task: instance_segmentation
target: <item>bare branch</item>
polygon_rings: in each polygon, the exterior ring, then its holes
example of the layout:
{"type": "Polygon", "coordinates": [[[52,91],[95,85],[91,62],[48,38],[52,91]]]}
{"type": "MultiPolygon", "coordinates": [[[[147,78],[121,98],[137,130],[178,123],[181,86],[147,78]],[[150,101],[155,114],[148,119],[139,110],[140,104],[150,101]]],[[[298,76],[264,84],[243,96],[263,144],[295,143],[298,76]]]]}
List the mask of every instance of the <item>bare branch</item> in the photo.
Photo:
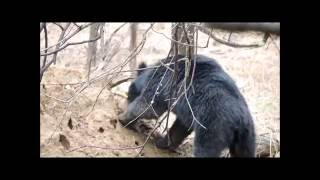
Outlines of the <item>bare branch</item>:
{"type": "MultiPolygon", "coordinates": [[[[161,32],[159,32],[155,30],[152,28],[153,33],[154,32],[162,35],[166,38],[172,41],[173,42],[177,43],[177,44],[185,46],[193,47],[196,45],[192,45],[185,43],[180,42],[182,41],[178,41],[169,37],[165,34],[161,32]]],[[[206,48],[209,46],[205,45],[207,46],[199,46],[196,48],[206,48]]]]}
{"type": "Polygon", "coordinates": [[[68,101],[67,101],[53,97],[54,96],[50,96],[46,94],[42,93],[43,95],[56,100],[64,103],[68,103],[68,101]]]}
{"type": "Polygon", "coordinates": [[[80,27],[77,23],[73,23],[75,26],[79,28],[80,27]]]}
{"type": "Polygon", "coordinates": [[[123,24],[118,27],[118,28],[114,30],[112,34],[110,36],[108,40],[106,41],[104,46],[107,47],[108,45],[111,41],[111,40],[116,33],[125,25],[128,23],[123,23],[123,24]]]}
{"type": "Polygon", "coordinates": [[[90,145],[86,145],[82,146],[72,149],[66,152],[68,153],[78,150],[85,148],[94,148],[108,150],[129,150],[141,148],[143,145],[131,147],[120,147],[116,148],[108,147],[102,147],[90,145]]]}
{"type": "Polygon", "coordinates": [[[113,88],[123,83],[128,81],[129,80],[134,79],[130,77],[128,78],[126,78],[113,83],[111,83],[109,84],[110,88],[113,88]]]}
{"type": "MultiPolygon", "coordinates": [[[[54,62],[56,61],[56,59],[57,53],[55,53],[53,56],[52,60],[48,63],[43,66],[40,71],[40,83],[43,75],[43,74],[48,67],[54,62]]],[[[65,32],[69,26],[70,24],[69,22],[66,26],[66,28],[61,32],[59,40],[60,41],[62,40],[65,33],[65,32]]],[[[59,43],[56,47],[56,50],[59,49],[60,44],[59,43]]],[[[48,54],[46,53],[46,49],[45,51],[45,55],[43,56],[47,56],[48,54]]],[[[40,56],[41,58],[41,53],[40,56]]],[[[59,51],[55,51],[57,52],[59,51]]]]}
{"type": "Polygon", "coordinates": [[[141,148],[139,152],[137,153],[136,157],[138,157],[144,148],[146,144],[154,133],[156,129],[158,129],[162,123],[167,117],[167,116],[168,115],[164,116],[160,122],[157,121],[157,124],[149,134],[144,142],[141,146],[141,148]]]}
{"type": "MultiPolygon", "coordinates": [[[[43,29],[44,29],[45,41],[45,47],[46,49],[48,45],[48,41],[47,32],[46,23],[42,23],[44,24],[43,29]]],[[[45,66],[47,58],[47,56],[44,56],[42,67],[43,68],[45,66]]],[[[40,82],[41,82],[43,75],[43,73],[41,73],[40,76],[40,82]]],[[[46,51],[45,52],[46,54],[46,51]]]]}
{"type": "MultiPolygon", "coordinates": [[[[57,52],[65,48],[70,45],[76,45],[85,43],[95,41],[99,39],[100,37],[100,36],[92,40],[88,40],[79,42],[69,43],[67,44],[63,47],[58,50],[54,51],[57,52]]],[[[54,58],[43,68],[42,69],[40,73],[42,73],[54,62],[55,58],[54,58]]],[[[51,54],[50,52],[49,54],[51,54]]]]}
{"type": "Polygon", "coordinates": [[[280,34],[280,23],[246,23],[240,22],[242,23],[204,23],[204,26],[210,28],[215,28],[228,30],[245,31],[251,30],[256,31],[260,31],[278,34],[280,34]]]}
{"type": "MultiPolygon", "coordinates": [[[[66,30],[65,37],[56,43],[52,45],[47,48],[39,50],[41,51],[39,52],[42,52],[46,50],[50,49],[57,46],[59,43],[60,45],[60,46],[64,44],[66,41],[78,33],[73,32],[70,36],[68,36],[70,33],[72,29],[73,28],[70,28],[66,30]]],[[[71,23],[70,26],[72,25],[71,23]]],[[[65,29],[64,27],[63,29],[65,29]]]]}
{"type": "MultiPolygon", "coordinates": [[[[58,41],[62,40],[66,31],[70,25],[70,23],[68,23],[65,28],[66,29],[61,32],[61,33],[58,41]]],[[[57,54],[58,51],[56,51],[53,56],[52,60],[54,63],[55,64],[56,64],[56,60],[57,54]]],[[[56,50],[59,49],[60,45],[59,43],[56,47],[56,50]]]]}
{"type": "Polygon", "coordinates": [[[107,88],[109,91],[114,87],[131,79],[133,78],[126,78],[121,80],[120,80],[114,83],[108,83],[102,88],[98,94],[94,103],[91,109],[87,114],[86,116],[88,116],[93,110],[99,97],[105,88],[107,88]]]}
{"type": "Polygon", "coordinates": [[[67,43],[67,44],[54,51],[49,53],[41,54],[41,56],[49,55],[54,54],[57,52],[61,51],[62,50],[71,45],[77,45],[86,43],[96,41],[101,38],[100,37],[100,36],[97,37],[91,40],[86,40],[78,42],[67,43]]]}
{"type": "Polygon", "coordinates": [[[230,42],[220,39],[213,34],[212,31],[210,33],[209,30],[203,27],[199,26],[198,25],[198,29],[202,32],[209,35],[216,41],[222,44],[237,48],[248,48],[261,47],[265,45],[265,43],[257,44],[249,44],[247,45],[243,44],[239,44],[230,42]]]}
{"type": "MultiPolygon", "coordinates": [[[[62,45],[68,40],[74,36],[81,31],[93,24],[94,23],[89,23],[85,25],[83,25],[81,26],[74,31],[70,36],[66,37],[57,43],[56,46],[59,44],[60,44],[60,47],[62,45]]],[[[41,54],[41,56],[48,55],[50,55],[56,52],[50,52],[50,54],[41,54]]],[[[65,27],[64,29],[66,30],[67,28],[65,27]]],[[[42,51],[46,50],[44,49],[42,50],[40,51],[42,51]]],[[[52,48],[52,46],[48,47],[51,48],[52,48]]],[[[72,23],[68,23],[69,25],[72,23]]]]}
{"type": "Polygon", "coordinates": [[[58,26],[61,30],[61,31],[65,31],[64,30],[63,26],[58,23],[52,23],[58,26]]]}

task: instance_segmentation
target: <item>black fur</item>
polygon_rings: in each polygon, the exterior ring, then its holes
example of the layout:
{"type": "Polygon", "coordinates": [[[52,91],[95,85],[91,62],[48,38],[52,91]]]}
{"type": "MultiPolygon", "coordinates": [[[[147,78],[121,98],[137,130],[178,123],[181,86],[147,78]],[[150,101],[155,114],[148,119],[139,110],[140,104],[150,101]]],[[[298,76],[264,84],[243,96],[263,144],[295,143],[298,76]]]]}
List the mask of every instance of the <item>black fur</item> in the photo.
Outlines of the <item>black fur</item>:
{"type": "MultiPolygon", "coordinates": [[[[188,90],[187,95],[196,119],[207,128],[205,129],[196,122],[192,124],[193,118],[185,97],[183,95],[173,110],[177,117],[173,125],[169,131],[169,136],[170,140],[168,142],[168,134],[164,137],[159,137],[156,142],[157,147],[167,149],[175,150],[192,131],[187,131],[192,123],[191,130],[195,130],[194,149],[194,156],[199,157],[218,157],[225,148],[229,148],[232,157],[255,157],[255,132],[254,123],[245,100],[232,79],[221,67],[215,60],[199,54],[196,59],[196,67],[192,87],[188,90]]],[[[136,79],[130,86],[128,100],[129,103],[127,111],[120,115],[120,122],[125,125],[142,113],[148,106],[151,102],[161,78],[166,70],[165,66],[161,66],[155,73],[155,69],[148,69],[141,71],[136,79]]],[[[154,98],[153,108],[156,113],[149,107],[138,119],[153,119],[167,111],[168,103],[170,88],[170,83],[172,71],[168,70],[162,82],[162,86],[158,89],[160,93],[154,98]]],[[[177,64],[177,77],[176,82],[173,87],[174,90],[178,90],[182,84],[183,91],[183,82],[185,70],[185,60],[180,60],[177,64]]],[[[192,74],[194,61],[193,59],[189,78],[192,74]]],[[[172,59],[169,58],[163,61],[167,63],[172,59]]],[[[174,65],[170,63],[170,68],[174,70],[174,65]]],[[[182,55],[175,58],[181,59],[182,55]]],[[[190,77],[187,82],[190,83],[190,77]]]]}

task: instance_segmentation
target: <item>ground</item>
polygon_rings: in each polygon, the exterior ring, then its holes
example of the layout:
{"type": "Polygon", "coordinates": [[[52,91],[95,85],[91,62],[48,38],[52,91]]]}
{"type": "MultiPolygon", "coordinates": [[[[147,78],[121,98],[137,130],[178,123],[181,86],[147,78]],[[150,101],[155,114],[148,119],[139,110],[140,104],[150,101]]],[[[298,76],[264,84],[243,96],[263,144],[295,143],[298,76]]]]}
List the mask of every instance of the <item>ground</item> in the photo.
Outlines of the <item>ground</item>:
{"type": "MultiPolygon", "coordinates": [[[[73,95],[84,84],[69,84],[86,81],[87,72],[85,68],[87,52],[87,44],[70,46],[58,54],[57,61],[45,73],[40,86],[41,93],[40,106],[40,157],[135,157],[141,148],[130,148],[144,144],[145,136],[123,128],[117,121],[117,114],[126,107],[125,97],[130,81],[110,89],[106,88],[101,91],[108,82],[103,80],[92,84],[87,88],[70,103],[63,102],[73,95]]],[[[223,45],[210,39],[208,48],[198,48],[198,54],[202,54],[216,59],[229,74],[233,77],[247,101],[256,125],[257,139],[257,155],[262,156],[280,156],[280,37],[272,36],[263,47],[255,48],[234,48],[223,45]]],[[[156,32],[161,32],[170,37],[170,23],[157,23],[154,27],[155,32],[151,31],[147,34],[146,43],[137,58],[138,62],[154,63],[158,59],[166,57],[170,47],[170,41],[162,34],[156,32]]],[[[108,47],[109,51],[118,51],[111,61],[110,66],[102,70],[100,65],[104,62],[97,61],[98,67],[90,77],[95,77],[98,73],[107,72],[115,66],[121,64],[129,54],[128,48],[130,39],[128,25],[125,25],[115,36],[108,47]]],[[[192,157],[192,135],[174,152],[169,152],[157,149],[152,140],[148,142],[139,157],[192,157]]],[[[240,44],[261,43],[263,38],[263,33],[254,32],[232,33],[231,40],[240,44]]],[[[49,36],[49,46],[57,42],[60,29],[51,24],[48,28],[49,36]]],[[[110,23],[105,27],[105,41],[115,29],[123,23],[110,23]]],[[[84,30],[69,41],[79,41],[89,39],[88,30],[84,30]]],[[[142,40],[142,35],[150,24],[139,24],[139,31],[138,42],[142,40]]],[[[199,32],[199,46],[205,46],[208,36],[199,32]]],[[[215,30],[216,35],[221,38],[227,39],[229,35],[226,31],[215,30]]],[[[126,77],[130,74],[128,73],[115,74],[113,81],[126,77]]],[[[40,48],[43,48],[43,39],[42,35],[40,48]]],[[[170,118],[169,126],[174,118],[173,114],[170,118]]],[[[103,55],[98,54],[98,59],[103,55]]],[[[154,124],[154,120],[148,123],[154,124]]],[[[97,46],[100,47],[100,40],[97,46]]]]}

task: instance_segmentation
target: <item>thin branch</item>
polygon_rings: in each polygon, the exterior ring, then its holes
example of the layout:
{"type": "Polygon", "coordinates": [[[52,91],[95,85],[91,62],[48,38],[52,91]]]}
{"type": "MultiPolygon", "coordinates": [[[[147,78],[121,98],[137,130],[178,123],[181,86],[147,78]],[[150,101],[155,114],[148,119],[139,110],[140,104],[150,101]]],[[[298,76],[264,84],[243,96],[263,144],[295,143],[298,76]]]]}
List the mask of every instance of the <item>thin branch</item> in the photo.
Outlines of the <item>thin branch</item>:
{"type": "Polygon", "coordinates": [[[110,86],[111,89],[114,88],[114,87],[119,85],[123,83],[128,81],[129,80],[134,79],[131,77],[127,78],[126,78],[118,81],[114,83],[111,83],[110,86]]]}
{"type": "MultiPolygon", "coordinates": [[[[228,38],[228,42],[230,42],[231,38],[232,33],[233,34],[232,30],[229,34],[228,38]]],[[[213,28],[212,27],[212,29],[213,29],[213,28]]]]}
{"type": "Polygon", "coordinates": [[[59,121],[58,125],[56,127],[53,132],[52,132],[48,141],[50,141],[48,143],[52,142],[53,135],[54,135],[57,130],[61,125],[65,115],[69,110],[69,108],[71,104],[72,103],[68,103],[68,105],[66,105],[66,108],[60,120],[59,121]]]}
{"type": "MultiPolygon", "coordinates": [[[[68,40],[74,36],[81,31],[93,24],[94,23],[88,23],[88,24],[81,26],[74,31],[71,35],[60,40],[59,43],[58,43],[54,46],[60,45],[58,44],[62,45],[68,40]]],[[[65,26],[64,30],[68,29],[66,27],[65,26]]],[[[41,54],[44,55],[51,55],[49,54],[41,54]]],[[[45,50],[44,48],[43,50],[39,51],[41,52],[45,50]]],[[[70,25],[71,23],[66,24],[68,25],[68,24],[70,25]]],[[[52,48],[52,46],[48,47],[51,48],[52,48]]],[[[54,53],[53,51],[52,55],[54,53]]]]}
{"type": "Polygon", "coordinates": [[[58,23],[52,23],[58,26],[61,30],[61,31],[65,31],[64,30],[63,26],[58,23]]]}
{"type": "MultiPolygon", "coordinates": [[[[42,23],[44,24],[44,28],[45,42],[45,47],[46,49],[48,45],[48,41],[47,32],[46,23],[42,23]]],[[[47,56],[44,56],[44,58],[42,68],[45,66],[46,62],[47,56]]],[[[47,52],[46,50],[45,53],[47,52]]]]}
{"type": "Polygon", "coordinates": [[[44,93],[42,93],[43,95],[56,100],[64,103],[68,103],[68,101],[56,98],[52,96],[50,96],[44,93]]]}
{"type": "Polygon", "coordinates": [[[77,85],[82,84],[87,82],[88,81],[84,81],[82,82],[68,83],[39,83],[42,85],[62,85],[60,86],[69,85],[77,85]]]}
{"type": "MultiPolygon", "coordinates": [[[[47,48],[40,50],[40,52],[42,52],[46,50],[50,49],[57,46],[58,44],[63,45],[66,41],[78,33],[75,33],[75,31],[69,36],[68,36],[70,33],[72,29],[72,28],[69,28],[66,30],[65,37],[56,43],[52,45],[47,48]]],[[[72,24],[70,24],[70,27],[71,27],[72,24]]]]}
{"type": "MultiPolygon", "coordinates": [[[[88,83],[88,81],[82,81],[84,82],[72,83],[63,83],[65,84],[59,83],[47,83],[49,84],[40,83],[43,85],[75,85],[88,83]]],[[[160,65],[158,66],[150,67],[137,69],[133,70],[121,71],[119,71],[120,73],[125,72],[138,71],[147,69],[151,69],[160,67],[160,65]]],[[[112,88],[119,84],[120,83],[128,79],[122,79],[124,80],[120,80],[120,81],[110,85],[112,88]]],[[[59,98],[60,101],[67,102],[69,103],[73,98],[75,96],[70,96],[72,97],[67,98],[67,100],[60,100],[59,98]]],[[[91,79],[89,83],[89,84],[87,84],[85,88],[89,86],[89,85],[90,84],[94,82],[95,81],[96,81],[100,79],[91,79]]],[[[117,72],[111,72],[113,73],[105,74],[103,75],[105,76],[110,75],[115,73],[119,73],[117,72]]],[[[58,98],[54,98],[57,99],[58,101],[58,98]]],[[[128,80],[130,79],[129,77],[128,80]]],[[[83,87],[82,90],[84,89],[83,87]]],[[[50,97],[53,98],[55,97],[50,97]]]]}
{"type": "MultiPolygon", "coordinates": [[[[192,121],[191,125],[188,130],[189,131],[192,126],[195,120],[201,127],[203,127],[205,129],[207,128],[199,122],[195,116],[189,101],[187,95],[187,80],[189,76],[189,74],[191,67],[191,50],[189,47],[188,56],[188,60],[185,61],[185,79],[184,83],[185,97],[190,110],[193,117],[193,121],[192,121]]],[[[187,35],[186,28],[185,30],[185,26],[183,23],[183,29],[186,36],[187,43],[190,44],[190,41],[187,35]]],[[[194,74],[196,67],[196,56],[194,60],[193,72],[192,79],[193,79],[194,74]]],[[[189,87],[191,87],[192,83],[190,80],[189,87]]]]}
{"type": "MultiPolygon", "coordinates": [[[[166,124],[165,128],[163,132],[166,130],[168,135],[168,144],[170,140],[170,139],[168,131],[168,125],[170,113],[170,111],[169,111],[171,106],[172,92],[172,90],[174,82],[176,82],[176,77],[177,77],[176,75],[177,71],[175,70],[177,70],[175,66],[174,69],[174,70],[170,80],[171,81],[170,88],[169,97],[168,110],[167,115],[168,115],[166,120],[166,124]]],[[[170,54],[173,48],[172,46],[169,53],[170,54]]],[[[175,59],[175,63],[176,61],[178,59],[175,59]]]]}
{"type": "Polygon", "coordinates": [[[108,40],[105,42],[104,46],[107,47],[107,46],[111,41],[111,40],[116,33],[125,25],[128,23],[124,23],[121,25],[113,31],[113,32],[110,36],[108,40]]]}
{"type": "Polygon", "coordinates": [[[85,116],[86,117],[92,112],[96,104],[96,102],[97,102],[99,97],[105,88],[108,87],[107,89],[110,91],[110,87],[109,86],[108,88],[109,84],[106,84],[100,91],[96,98],[96,99],[91,109],[85,116]]]}
{"type": "MultiPolygon", "coordinates": [[[[61,32],[61,33],[58,41],[62,40],[64,37],[64,35],[66,31],[70,25],[70,23],[68,23],[65,28],[66,29],[61,32]]],[[[56,51],[53,56],[52,60],[54,63],[55,64],[56,64],[56,60],[57,54],[58,51],[56,51]]],[[[59,49],[59,48],[61,45],[62,44],[58,44],[56,47],[56,50],[59,49]]]]}
{"type": "Polygon", "coordinates": [[[66,152],[68,153],[78,150],[85,148],[94,148],[108,150],[129,150],[141,148],[144,145],[129,147],[120,147],[116,148],[108,147],[102,147],[90,145],[86,145],[82,146],[72,149],[66,152]]]}
{"type": "Polygon", "coordinates": [[[137,116],[137,117],[130,121],[125,125],[124,124],[124,128],[125,128],[131,124],[135,121],[148,110],[151,106],[151,104],[149,104],[144,111],[137,116]]]}
{"type": "Polygon", "coordinates": [[[105,88],[107,88],[109,91],[114,87],[131,79],[133,78],[126,78],[124,79],[123,79],[111,84],[109,83],[108,83],[102,88],[97,96],[95,101],[90,111],[84,116],[86,117],[92,112],[96,104],[96,101],[97,103],[99,97],[105,88]]]}
{"type": "MultiPolygon", "coordinates": [[[[45,47],[46,49],[48,45],[48,41],[47,32],[46,23],[42,23],[44,24],[43,30],[44,28],[45,42],[45,47]]],[[[47,58],[47,56],[44,56],[43,65],[42,63],[42,68],[45,66],[47,58]]],[[[41,82],[43,75],[43,73],[41,73],[40,76],[40,82],[41,82]]]]}
{"type": "Polygon", "coordinates": [[[209,30],[201,26],[197,26],[199,30],[206,34],[210,35],[214,40],[222,44],[233,47],[238,48],[246,48],[261,47],[265,45],[265,43],[257,44],[239,44],[230,42],[220,39],[217,37],[212,33],[210,32],[209,34],[209,30]]]}
{"type": "Polygon", "coordinates": [[[144,148],[146,144],[150,138],[154,133],[156,129],[158,129],[164,120],[166,119],[167,115],[166,116],[162,118],[162,120],[158,123],[158,120],[157,123],[159,124],[157,124],[149,134],[144,142],[141,146],[142,146],[140,150],[137,154],[136,157],[138,157],[140,155],[144,148]]]}
{"type": "MultiPolygon", "coordinates": [[[[180,45],[192,47],[194,47],[194,45],[192,45],[184,43],[181,42],[173,39],[169,37],[165,34],[161,32],[159,32],[155,30],[152,28],[153,33],[154,32],[162,35],[166,38],[174,42],[179,44],[180,45]]],[[[198,46],[198,48],[208,48],[205,46],[198,46]]]]}
{"type": "Polygon", "coordinates": [[[50,55],[62,50],[71,45],[75,45],[87,43],[91,42],[96,41],[99,39],[100,39],[100,34],[99,36],[95,38],[90,40],[86,40],[78,42],[67,43],[67,44],[58,49],[56,49],[56,50],[49,53],[40,54],[42,55],[40,56],[50,55]]]}
{"type": "Polygon", "coordinates": [[[79,28],[80,26],[76,23],[72,23],[79,28]]]}
{"type": "MultiPolygon", "coordinates": [[[[100,36],[92,40],[87,40],[79,42],[69,43],[67,44],[63,47],[59,49],[54,51],[55,52],[61,51],[63,49],[70,45],[76,45],[85,43],[95,41],[99,39],[100,37],[100,36]]],[[[43,68],[42,69],[40,73],[43,73],[54,61],[56,57],[56,54],[55,54],[52,60],[43,68]]],[[[49,53],[47,54],[51,54],[53,53],[49,53]]]]}

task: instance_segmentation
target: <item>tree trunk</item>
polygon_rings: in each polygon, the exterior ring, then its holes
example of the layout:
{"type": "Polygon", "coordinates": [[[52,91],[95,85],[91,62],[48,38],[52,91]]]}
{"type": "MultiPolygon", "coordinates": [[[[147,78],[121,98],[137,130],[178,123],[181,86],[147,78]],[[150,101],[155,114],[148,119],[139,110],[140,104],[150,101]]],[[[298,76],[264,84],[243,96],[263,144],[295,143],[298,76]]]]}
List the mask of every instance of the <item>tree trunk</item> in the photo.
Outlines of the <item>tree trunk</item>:
{"type": "MultiPolygon", "coordinates": [[[[89,78],[91,67],[95,67],[96,63],[96,59],[97,45],[97,41],[92,42],[88,43],[88,52],[87,50],[88,55],[87,62],[88,74],[88,78],[89,78]]],[[[98,32],[100,24],[101,23],[93,23],[90,28],[90,31],[89,40],[96,38],[98,36],[98,32]]]]}
{"type": "Polygon", "coordinates": [[[194,26],[187,26],[187,24],[181,23],[177,24],[172,30],[172,39],[179,42],[179,43],[171,41],[171,46],[174,48],[172,52],[174,53],[172,54],[178,54],[193,57],[194,53],[194,47],[192,46],[187,46],[182,44],[188,44],[188,40],[190,44],[190,45],[194,45],[194,26]],[[183,28],[184,26],[185,28],[185,29],[183,28]]]}
{"type": "MultiPolygon", "coordinates": [[[[131,39],[130,44],[130,51],[133,52],[133,51],[137,46],[137,31],[138,23],[132,23],[130,26],[131,39]]],[[[130,61],[130,64],[129,65],[131,70],[135,69],[137,68],[136,57],[135,55],[130,61]]],[[[132,75],[134,75],[133,72],[132,75]]]]}

